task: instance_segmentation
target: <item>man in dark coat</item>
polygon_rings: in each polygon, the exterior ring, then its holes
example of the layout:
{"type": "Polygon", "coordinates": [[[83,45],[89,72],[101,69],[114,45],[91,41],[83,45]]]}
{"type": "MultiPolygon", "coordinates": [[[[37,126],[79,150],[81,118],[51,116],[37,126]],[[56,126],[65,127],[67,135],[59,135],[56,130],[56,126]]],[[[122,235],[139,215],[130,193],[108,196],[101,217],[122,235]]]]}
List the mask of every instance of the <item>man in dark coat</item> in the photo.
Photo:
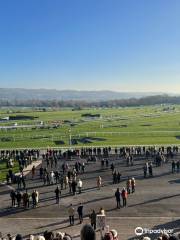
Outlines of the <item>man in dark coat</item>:
{"type": "Polygon", "coordinates": [[[121,192],[120,193],[119,189],[118,187],[116,193],[115,191],[115,196],[117,204],[117,208],[120,208],[121,192]]]}
{"type": "Polygon", "coordinates": [[[57,188],[55,190],[56,200],[56,204],[59,204],[60,199],[61,191],[58,185],[57,188]]]}
{"type": "Polygon", "coordinates": [[[77,209],[78,214],[80,223],[80,225],[83,221],[83,206],[81,202],[77,209]]]}
{"type": "Polygon", "coordinates": [[[73,180],[71,185],[73,194],[74,196],[76,193],[76,188],[77,184],[75,180],[73,180]]]}
{"type": "Polygon", "coordinates": [[[12,207],[15,207],[16,203],[16,194],[15,190],[12,190],[10,194],[10,195],[12,202],[12,207]]]}
{"type": "Polygon", "coordinates": [[[16,197],[18,206],[19,208],[21,204],[22,194],[18,191],[16,195],[16,197]]]}
{"type": "Polygon", "coordinates": [[[92,226],[95,231],[96,229],[96,216],[97,216],[95,211],[94,209],[90,215],[91,225],[92,226]]]}

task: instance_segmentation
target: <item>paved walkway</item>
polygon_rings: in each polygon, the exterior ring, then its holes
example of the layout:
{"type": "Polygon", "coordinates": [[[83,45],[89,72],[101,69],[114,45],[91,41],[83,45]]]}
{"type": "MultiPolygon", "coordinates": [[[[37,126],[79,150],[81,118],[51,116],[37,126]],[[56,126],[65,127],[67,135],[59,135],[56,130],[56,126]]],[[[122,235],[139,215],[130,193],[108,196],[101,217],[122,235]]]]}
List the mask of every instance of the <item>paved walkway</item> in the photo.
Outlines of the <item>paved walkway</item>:
{"type": "MultiPolygon", "coordinates": [[[[73,196],[69,195],[68,190],[62,190],[60,205],[55,204],[55,196],[54,192],[56,185],[44,186],[37,175],[33,181],[27,173],[27,187],[30,194],[35,187],[40,192],[40,201],[37,209],[24,210],[23,208],[19,209],[10,207],[9,189],[4,186],[0,186],[0,226],[4,234],[8,232],[15,234],[19,232],[25,235],[32,233],[41,233],[46,230],[61,231],[65,231],[71,235],[78,236],[81,228],[76,219],[76,226],[69,227],[67,211],[71,202],[76,209],[78,205],[81,201],[84,206],[84,215],[87,217],[85,221],[89,222],[88,216],[92,208],[99,212],[100,207],[105,207],[107,218],[107,223],[110,227],[118,230],[121,239],[133,238],[135,235],[134,231],[136,227],[151,228],[157,229],[162,228],[171,228],[176,232],[180,231],[180,195],[179,191],[180,183],[180,173],[171,174],[171,164],[169,163],[154,169],[154,177],[145,179],[143,177],[142,167],[146,159],[136,158],[133,166],[127,167],[122,159],[114,161],[117,170],[122,173],[122,180],[120,184],[112,184],[111,169],[102,168],[99,162],[86,165],[86,173],[80,176],[83,182],[83,193],[73,196]],[[136,193],[132,194],[128,197],[128,207],[117,210],[114,197],[115,190],[119,187],[121,188],[126,185],[127,176],[136,178],[136,193]],[[96,185],[97,178],[99,175],[103,178],[103,186],[101,190],[97,190],[96,185]]],[[[63,162],[60,161],[57,168],[53,167],[53,170],[59,169],[63,162]]],[[[31,171],[32,165],[27,172],[31,171]]]]}
{"type": "MultiPolygon", "coordinates": [[[[35,160],[37,161],[33,161],[32,164],[29,165],[25,168],[24,168],[23,172],[25,177],[26,176],[31,172],[33,166],[35,166],[35,168],[39,167],[42,163],[42,160],[35,160]]],[[[16,173],[17,176],[21,174],[20,173],[16,173]]]]}

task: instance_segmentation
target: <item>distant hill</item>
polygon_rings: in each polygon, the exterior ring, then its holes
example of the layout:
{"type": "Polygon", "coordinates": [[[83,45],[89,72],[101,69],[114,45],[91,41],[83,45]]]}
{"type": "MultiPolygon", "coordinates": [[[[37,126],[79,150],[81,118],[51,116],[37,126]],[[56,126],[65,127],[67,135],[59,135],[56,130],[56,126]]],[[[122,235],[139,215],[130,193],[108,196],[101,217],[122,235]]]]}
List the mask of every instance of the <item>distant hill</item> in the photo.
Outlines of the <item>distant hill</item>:
{"type": "Polygon", "coordinates": [[[95,101],[104,101],[121,99],[138,98],[163,94],[164,93],[154,92],[125,92],[103,91],[84,91],[68,90],[64,90],[42,89],[31,89],[11,88],[0,88],[0,100],[7,100],[9,101],[20,100],[24,101],[36,99],[37,100],[50,100],[67,101],[71,100],[76,101],[90,101],[88,102],[95,101]]]}

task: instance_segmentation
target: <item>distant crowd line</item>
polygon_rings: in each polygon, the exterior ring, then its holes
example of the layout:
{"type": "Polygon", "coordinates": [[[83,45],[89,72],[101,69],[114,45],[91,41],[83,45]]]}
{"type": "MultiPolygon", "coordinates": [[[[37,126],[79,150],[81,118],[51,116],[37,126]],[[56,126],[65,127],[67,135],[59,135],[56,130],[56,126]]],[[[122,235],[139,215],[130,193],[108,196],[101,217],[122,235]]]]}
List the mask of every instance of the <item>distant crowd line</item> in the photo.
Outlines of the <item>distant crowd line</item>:
{"type": "MultiPolygon", "coordinates": [[[[27,150],[0,150],[0,162],[6,162],[6,166],[8,171],[6,177],[8,183],[13,182],[16,177],[12,170],[16,162],[19,167],[19,172],[23,172],[24,169],[35,161],[41,159],[47,163],[47,167],[54,167],[56,168],[59,161],[63,161],[75,159],[83,159],[89,162],[96,162],[100,159],[102,166],[108,165],[113,155],[113,159],[120,158],[124,158],[128,166],[132,166],[134,162],[134,157],[143,157],[147,159],[147,161],[152,159],[157,167],[169,161],[169,159],[173,159],[175,155],[179,154],[179,146],[173,146],[163,147],[165,146],[157,147],[153,146],[149,147],[144,146],[138,147],[117,147],[113,148],[109,147],[99,148],[91,148],[71,149],[64,151],[61,149],[48,149],[44,151],[40,150],[27,150]]],[[[144,165],[144,174],[146,177],[148,169],[151,176],[151,163],[148,168],[144,165]]],[[[179,161],[172,163],[176,165],[172,167],[173,169],[177,167],[177,171],[179,171],[179,161]]],[[[46,181],[48,183],[48,176],[46,181]]]]}

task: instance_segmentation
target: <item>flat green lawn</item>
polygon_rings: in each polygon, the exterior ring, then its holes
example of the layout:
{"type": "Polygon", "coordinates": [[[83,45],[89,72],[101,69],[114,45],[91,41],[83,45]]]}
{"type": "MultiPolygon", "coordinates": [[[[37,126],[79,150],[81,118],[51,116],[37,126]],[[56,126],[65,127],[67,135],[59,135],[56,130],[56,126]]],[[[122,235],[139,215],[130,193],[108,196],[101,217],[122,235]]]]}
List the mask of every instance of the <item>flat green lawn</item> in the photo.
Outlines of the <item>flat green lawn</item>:
{"type": "MultiPolygon", "coordinates": [[[[0,161],[0,182],[4,181],[6,179],[6,175],[8,171],[6,164],[6,162],[1,160],[0,161]]],[[[16,161],[15,164],[13,168],[12,167],[13,172],[18,172],[19,170],[19,165],[16,161]]]]}
{"type": "MultiPolygon", "coordinates": [[[[30,109],[18,109],[18,113],[7,114],[7,109],[0,110],[0,118],[9,116],[10,115],[24,115],[38,117],[30,121],[14,121],[0,122],[0,126],[12,126],[16,123],[19,125],[33,125],[33,127],[26,129],[21,128],[5,130],[0,129],[0,149],[29,148],[65,147],[69,147],[70,134],[72,140],[78,143],[70,147],[87,146],[107,146],[112,145],[116,146],[121,145],[165,145],[180,144],[180,105],[175,106],[169,106],[169,111],[163,111],[167,106],[134,107],[114,109],[86,109],[78,111],[72,111],[71,109],[55,110],[50,110],[46,112],[40,112],[30,109]],[[85,113],[100,114],[101,118],[87,118],[80,116],[85,113]],[[41,129],[35,126],[43,120],[45,127],[49,126],[50,128],[41,129]],[[51,127],[55,121],[60,123],[60,127],[56,129],[51,127]],[[82,141],[84,137],[87,142],[82,141]]],[[[0,164],[0,182],[5,179],[7,171],[6,167],[6,163],[1,161],[0,164]]],[[[16,163],[13,169],[14,172],[18,172],[18,164],[16,163]]],[[[17,109],[12,109],[13,111],[17,111],[17,109]]]]}
{"type": "MultiPolygon", "coordinates": [[[[73,111],[70,109],[57,110],[44,112],[38,112],[31,109],[19,110],[21,113],[9,114],[12,115],[25,115],[37,117],[35,120],[29,121],[9,121],[0,123],[1,126],[12,126],[15,122],[19,125],[33,125],[33,127],[26,129],[18,129],[0,130],[0,148],[32,148],[61,147],[65,147],[69,146],[70,132],[71,134],[71,138],[76,140],[77,142],[76,146],[118,145],[159,144],[179,144],[180,140],[180,106],[176,105],[177,106],[169,106],[169,111],[163,111],[167,106],[134,107],[114,109],[86,109],[78,111],[73,111]],[[85,113],[95,114],[99,113],[101,117],[97,119],[81,117],[85,113]],[[50,129],[40,129],[35,126],[41,122],[42,120],[46,126],[50,126],[50,129]],[[60,127],[56,129],[51,127],[54,121],[60,122],[60,127]],[[81,139],[85,138],[94,137],[86,143],[81,139]],[[65,144],[60,144],[59,141],[63,142],[65,144]]],[[[1,112],[1,117],[5,117],[9,115],[5,113],[4,108],[1,112]]]]}

